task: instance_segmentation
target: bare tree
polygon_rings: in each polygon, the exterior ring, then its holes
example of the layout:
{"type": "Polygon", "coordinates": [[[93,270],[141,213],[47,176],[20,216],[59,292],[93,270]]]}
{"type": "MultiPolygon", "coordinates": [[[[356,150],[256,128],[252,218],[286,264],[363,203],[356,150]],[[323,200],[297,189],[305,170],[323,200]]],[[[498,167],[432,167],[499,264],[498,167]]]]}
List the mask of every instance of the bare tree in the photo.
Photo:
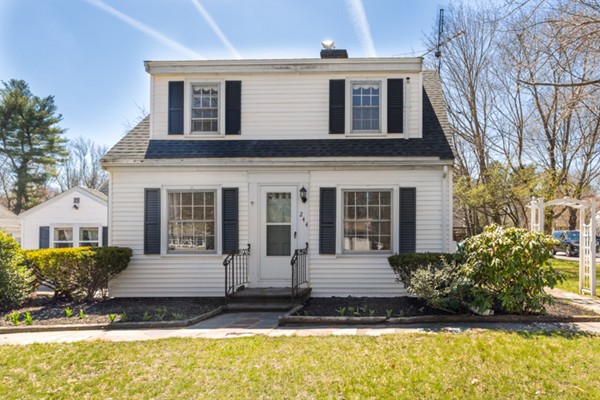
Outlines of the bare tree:
{"type": "Polygon", "coordinates": [[[56,181],[61,191],[65,191],[75,186],[80,186],[97,189],[101,187],[108,179],[108,174],[101,168],[100,161],[102,157],[108,149],[107,146],[98,146],[91,140],[80,137],[68,143],[68,147],[69,155],[67,159],[59,168],[59,174],[56,181]]]}
{"type": "MultiPolygon", "coordinates": [[[[600,175],[600,124],[599,85],[595,83],[600,76],[598,47],[600,43],[598,0],[508,0],[505,7],[460,4],[450,7],[446,15],[448,37],[461,30],[466,34],[445,43],[441,73],[455,148],[457,178],[455,196],[458,224],[465,226],[471,235],[484,225],[493,222],[524,226],[527,222],[527,203],[531,195],[553,198],[566,195],[580,198],[591,193],[592,188],[597,186],[600,175]]],[[[553,219],[565,210],[548,210],[547,221],[550,225],[553,219]]],[[[575,227],[576,215],[572,212],[569,224],[575,227]]],[[[427,43],[431,48],[437,39],[437,33],[427,43]]]]}

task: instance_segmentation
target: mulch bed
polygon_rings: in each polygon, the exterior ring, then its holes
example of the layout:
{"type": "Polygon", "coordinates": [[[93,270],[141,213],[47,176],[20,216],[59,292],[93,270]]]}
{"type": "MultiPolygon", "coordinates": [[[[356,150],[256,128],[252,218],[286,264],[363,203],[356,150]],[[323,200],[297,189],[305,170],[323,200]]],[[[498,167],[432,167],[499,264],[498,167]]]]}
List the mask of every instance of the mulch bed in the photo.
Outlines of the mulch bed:
{"type": "MultiPolygon", "coordinates": [[[[388,316],[390,309],[393,317],[408,317],[430,315],[451,315],[441,310],[429,307],[424,300],[412,297],[405,296],[401,297],[380,298],[364,297],[348,297],[310,298],[298,315],[307,316],[328,316],[332,317],[343,316],[349,317],[356,316],[388,316]]],[[[567,302],[557,300],[553,305],[547,306],[545,315],[555,317],[566,317],[588,315],[598,315],[592,311],[572,304],[567,302]]],[[[496,311],[495,315],[502,315],[502,313],[496,311]]]]}
{"type": "Polygon", "coordinates": [[[118,314],[114,322],[123,322],[123,318],[130,322],[153,321],[169,321],[187,319],[209,312],[224,304],[224,298],[202,298],[174,297],[154,298],[126,298],[98,299],[92,302],[61,301],[53,299],[51,295],[37,294],[28,299],[21,307],[9,310],[1,310],[0,327],[14,326],[11,320],[6,320],[5,316],[15,312],[21,314],[20,323],[25,326],[25,312],[29,312],[33,320],[33,326],[42,325],[101,324],[110,323],[108,314],[118,314]],[[67,318],[65,310],[67,307],[73,310],[71,317],[67,318]],[[84,319],[79,318],[80,310],[84,311],[84,319]]]}

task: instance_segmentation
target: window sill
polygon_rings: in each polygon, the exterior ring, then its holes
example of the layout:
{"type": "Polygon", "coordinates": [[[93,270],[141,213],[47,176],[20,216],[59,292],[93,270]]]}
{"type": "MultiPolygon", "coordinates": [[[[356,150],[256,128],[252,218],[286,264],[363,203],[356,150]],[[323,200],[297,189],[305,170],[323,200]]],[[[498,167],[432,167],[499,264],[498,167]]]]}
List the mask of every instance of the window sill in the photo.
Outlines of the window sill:
{"type": "Polygon", "coordinates": [[[219,133],[209,133],[195,132],[191,132],[183,136],[190,138],[203,138],[207,137],[212,138],[220,137],[224,137],[226,135],[219,133]]]}
{"type": "Polygon", "coordinates": [[[359,256],[362,257],[366,256],[373,257],[379,257],[386,258],[394,254],[393,251],[363,251],[359,252],[347,252],[337,253],[336,256],[337,257],[343,258],[348,257],[355,257],[359,256]]]}
{"type": "Polygon", "coordinates": [[[388,133],[378,132],[358,131],[356,132],[350,132],[346,133],[347,138],[348,137],[386,137],[388,133]]]}

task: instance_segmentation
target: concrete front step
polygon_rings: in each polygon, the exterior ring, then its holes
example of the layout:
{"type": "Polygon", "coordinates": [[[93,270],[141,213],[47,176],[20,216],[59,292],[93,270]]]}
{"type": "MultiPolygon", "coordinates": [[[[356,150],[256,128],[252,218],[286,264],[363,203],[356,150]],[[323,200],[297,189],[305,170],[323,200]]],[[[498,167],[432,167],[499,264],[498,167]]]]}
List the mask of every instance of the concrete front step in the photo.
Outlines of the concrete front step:
{"type": "MultiPolygon", "coordinates": [[[[285,304],[292,302],[292,293],[291,288],[245,288],[234,293],[230,296],[229,303],[234,304],[285,304]]],[[[295,300],[298,302],[304,302],[309,298],[311,290],[310,288],[302,288],[295,300]]]]}
{"type": "Polygon", "coordinates": [[[293,304],[289,303],[230,303],[225,306],[225,311],[233,311],[237,312],[242,311],[287,311],[293,308],[293,304]]]}

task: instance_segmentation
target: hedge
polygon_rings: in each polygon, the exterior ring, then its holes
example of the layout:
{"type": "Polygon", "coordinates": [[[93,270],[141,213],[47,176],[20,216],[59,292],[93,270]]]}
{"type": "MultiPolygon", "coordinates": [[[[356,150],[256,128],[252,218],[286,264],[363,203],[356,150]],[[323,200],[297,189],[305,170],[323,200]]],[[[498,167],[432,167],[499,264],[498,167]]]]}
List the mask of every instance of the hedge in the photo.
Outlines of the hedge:
{"type": "Polygon", "coordinates": [[[34,289],[34,278],[29,270],[25,267],[25,259],[17,241],[5,232],[0,229],[0,309],[8,309],[20,305],[34,289]]]}
{"type": "Polygon", "coordinates": [[[442,267],[444,260],[448,263],[454,261],[458,256],[454,254],[444,253],[400,253],[388,257],[388,261],[391,267],[397,275],[397,281],[404,284],[405,288],[409,288],[411,285],[411,276],[418,270],[427,269],[431,266],[435,266],[442,267]]]}
{"type": "Polygon", "coordinates": [[[56,297],[93,299],[97,292],[107,288],[108,281],[127,268],[132,255],[132,249],[120,247],[82,247],[80,248],[63,248],[28,251],[26,255],[30,266],[40,284],[47,285],[54,288],[56,297]]]}

